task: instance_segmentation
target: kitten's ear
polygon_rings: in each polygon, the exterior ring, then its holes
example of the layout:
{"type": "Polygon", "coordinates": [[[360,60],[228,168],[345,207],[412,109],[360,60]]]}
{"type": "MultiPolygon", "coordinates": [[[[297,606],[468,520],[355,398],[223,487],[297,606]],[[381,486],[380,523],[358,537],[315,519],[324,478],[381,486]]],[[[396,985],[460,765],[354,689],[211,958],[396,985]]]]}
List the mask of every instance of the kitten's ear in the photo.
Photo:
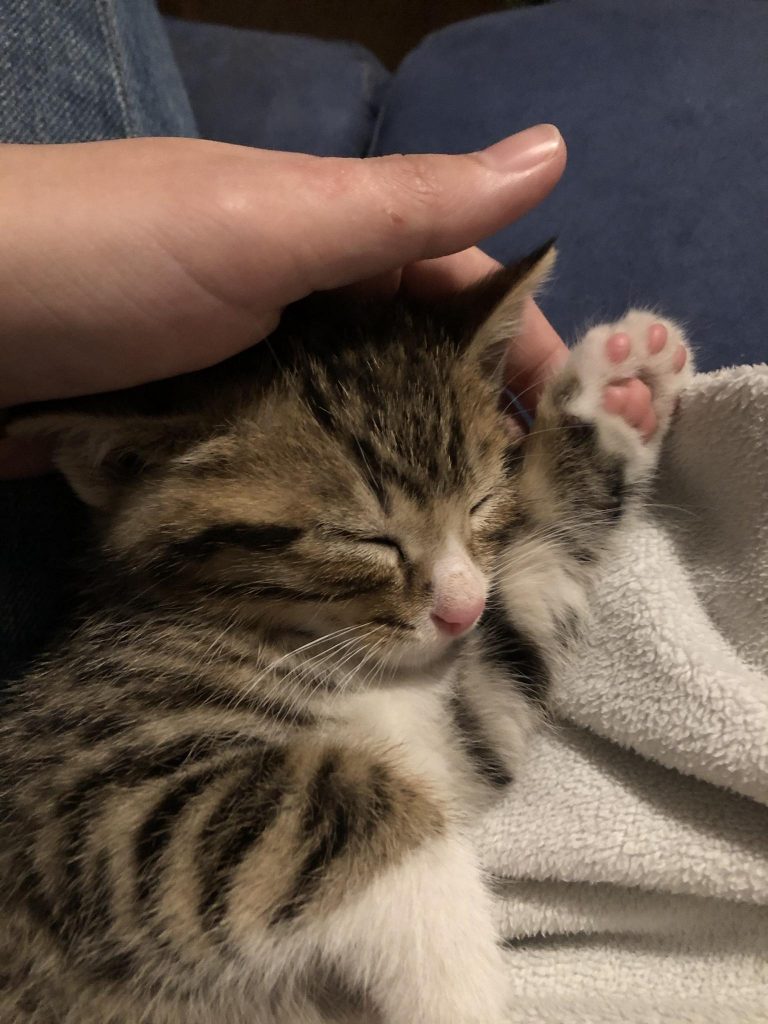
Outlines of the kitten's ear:
{"type": "Polygon", "coordinates": [[[188,447],[193,435],[192,417],[119,416],[75,411],[46,411],[13,413],[5,431],[8,436],[47,438],[53,443],[53,463],[63,474],[76,494],[88,505],[100,509],[107,509],[125,489],[146,471],[161,464],[188,447]]]}
{"type": "Polygon", "coordinates": [[[466,319],[468,340],[466,351],[467,357],[480,363],[484,371],[502,386],[506,352],[511,341],[519,334],[525,301],[536,294],[551,274],[556,258],[554,239],[550,241],[517,263],[501,269],[461,294],[458,299],[466,319]]]}

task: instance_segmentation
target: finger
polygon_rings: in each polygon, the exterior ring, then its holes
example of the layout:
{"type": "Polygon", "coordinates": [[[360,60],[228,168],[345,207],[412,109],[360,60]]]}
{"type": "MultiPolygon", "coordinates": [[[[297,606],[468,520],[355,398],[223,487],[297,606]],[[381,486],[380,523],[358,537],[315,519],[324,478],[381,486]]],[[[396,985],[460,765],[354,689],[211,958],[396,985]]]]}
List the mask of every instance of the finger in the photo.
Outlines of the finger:
{"type": "Polygon", "coordinates": [[[343,287],[338,291],[364,298],[392,298],[397,294],[401,283],[402,271],[398,269],[384,272],[373,277],[343,287]]]}
{"type": "Polygon", "coordinates": [[[507,376],[509,388],[518,395],[523,406],[530,412],[534,410],[540,394],[549,379],[564,363],[568,354],[567,347],[535,303],[530,299],[526,302],[521,333],[510,345],[507,357],[507,376]]]}
{"type": "Polygon", "coordinates": [[[402,284],[404,289],[416,296],[430,300],[443,298],[456,293],[474,284],[500,268],[502,265],[475,246],[463,251],[446,256],[418,262],[405,267],[402,274],[402,284]]]}
{"type": "Polygon", "coordinates": [[[17,200],[5,205],[2,236],[23,240],[0,260],[3,282],[2,339],[24,338],[24,358],[4,359],[0,376],[0,405],[111,389],[206,366],[271,333],[284,306],[314,290],[336,287],[387,273],[413,262],[464,250],[526,212],[547,194],[563,172],[566,148],[556,128],[540,125],[478,153],[454,156],[392,156],[362,160],[309,157],[192,140],[123,140],[56,147],[3,147],[2,184],[22,183],[17,200]],[[77,190],[57,191],[62,183],[77,181],[77,190]],[[36,281],[33,302],[26,282],[36,281]],[[48,207],[56,211],[53,232],[48,207]],[[137,189],[137,180],[153,187],[137,189]]]}
{"type": "MultiPolygon", "coordinates": [[[[269,298],[276,305],[284,305],[311,291],[343,286],[414,262],[460,252],[522,216],[545,197],[561,177],[566,157],[564,141],[554,126],[540,125],[508,138],[481,152],[461,155],[408,155],[356,160],[302,157],[281,163],[285,202],[266,212],[272,226],[279,220],[279,243],[270,250],[269,298]]],[[[254,231],[265,231],[265,210],[259,205],[254,231]]],[[[263,169],[272,163],[261,155],[263,169]]]]}
{"type": "Polygon", "coordinates": [[[501,268],[501,264],[475,246],[457,253],[411,264],[401,270],[389,271],[372,278],[347,286],[344,291],[365,296],[392,297],[401,287],[407,292],[422,299],[436,300],[452,295],[476,283],[501,268]]]}

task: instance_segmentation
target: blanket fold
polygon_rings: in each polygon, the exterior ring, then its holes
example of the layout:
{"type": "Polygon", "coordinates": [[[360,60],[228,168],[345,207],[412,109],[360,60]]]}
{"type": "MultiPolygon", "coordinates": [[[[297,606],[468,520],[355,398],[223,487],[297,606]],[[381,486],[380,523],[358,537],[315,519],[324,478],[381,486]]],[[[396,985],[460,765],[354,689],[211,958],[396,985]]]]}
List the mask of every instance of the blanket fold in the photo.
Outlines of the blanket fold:
{"type": "Polygon", "coordinates": [[[553,685],[554,724],[537,737],[530,757],[507,800],[481,824],[480,843],[488,869],[495,876],[502,933],[507,936],[516,997],[515,1021],[570,1022],[768,1022],[768,366],[741,367],[698,376],[684,397],[670,435],[649,512],[625,531],[614,561],[603,572],[591,603],[591,622],[581,645],[553,685]]]}

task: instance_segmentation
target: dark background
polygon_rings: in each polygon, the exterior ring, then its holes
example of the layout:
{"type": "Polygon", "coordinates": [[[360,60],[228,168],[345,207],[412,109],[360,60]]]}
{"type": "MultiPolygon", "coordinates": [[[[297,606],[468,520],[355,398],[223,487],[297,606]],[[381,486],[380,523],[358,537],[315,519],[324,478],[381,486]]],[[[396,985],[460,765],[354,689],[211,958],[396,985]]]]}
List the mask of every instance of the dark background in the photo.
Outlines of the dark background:
{"type": "Polygon", "coordinates": [[[359,42],[373,51],[386,66],[393,69],[424,35],[450,23],[501,9],[522,5],[532,0],[438,0],[160,0],[159,6],[164,13],[197,20],[280,32],[297,33],[330,39],[344,39],[359,42]]]}

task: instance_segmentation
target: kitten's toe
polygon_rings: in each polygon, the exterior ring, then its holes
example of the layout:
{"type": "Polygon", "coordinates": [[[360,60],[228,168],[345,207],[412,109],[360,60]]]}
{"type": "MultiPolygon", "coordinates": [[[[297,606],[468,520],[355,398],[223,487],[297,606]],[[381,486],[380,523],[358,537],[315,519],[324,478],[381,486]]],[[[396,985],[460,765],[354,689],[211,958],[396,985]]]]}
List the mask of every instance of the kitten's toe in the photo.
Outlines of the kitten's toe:
{"type": "Polygon", "coordinates": [[[605,343],[605,352],[610,362],[617,365],[626,360],[631,351],[631,339],[629,335],[623,332],[617,332],[609,336],[605,343]]]}

